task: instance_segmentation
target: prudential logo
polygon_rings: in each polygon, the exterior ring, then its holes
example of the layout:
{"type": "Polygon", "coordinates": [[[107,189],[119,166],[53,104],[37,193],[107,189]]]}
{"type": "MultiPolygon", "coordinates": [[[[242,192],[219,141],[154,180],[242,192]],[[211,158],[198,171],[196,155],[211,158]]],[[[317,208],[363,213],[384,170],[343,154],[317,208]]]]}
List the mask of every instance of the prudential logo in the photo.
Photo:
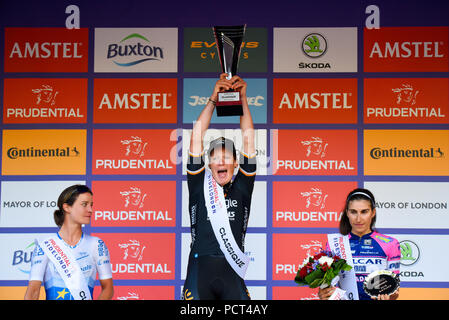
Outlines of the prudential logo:
{"type": "Polygon", "coordinates": [[[153,45],[148,38],[139,33],[132,33],[124,37],[119,43],[108,44],[107,59],[111,59],[117,66],[124,67],[128,67],[140,64],[149,61],[162,61],[164,58],[164,51],[161,47],[153,45]]]}

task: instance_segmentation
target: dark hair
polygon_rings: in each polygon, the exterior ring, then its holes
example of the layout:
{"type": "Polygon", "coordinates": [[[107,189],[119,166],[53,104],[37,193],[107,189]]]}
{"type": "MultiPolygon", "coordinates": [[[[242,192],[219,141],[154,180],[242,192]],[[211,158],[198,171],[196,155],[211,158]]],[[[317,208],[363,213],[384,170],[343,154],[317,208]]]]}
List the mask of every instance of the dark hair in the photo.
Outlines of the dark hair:
{"type": "Polygon", "coordinates": [[[57,205],[58,205],[58,209],[54,211],[54,220],[57,226],[60,227],[63,225],[65,218],[63,206],[65,203],[72,206],[77,199],[80,194],[87,193],[93,194],[89,187],[82,185],[73,185],[63,190],[61,194],[59,195],[57,205]]]}
{"type": "MultiPolygon", "coordinates": [[[[357,188],[352,191],[348,194],[342,216],[340,221],[339,228],[341,234],[346,235],[351,231],[351,226],[347,214],[349,202],[355,200],[365,200],[369,201],[371,205],[371,209],[374,210],[376,206],[374,196],[369,190],[361,188],[357,188]]],[[[370,227],[372,231],[376,221],[376,214],[372,219],[370,227]]]]}

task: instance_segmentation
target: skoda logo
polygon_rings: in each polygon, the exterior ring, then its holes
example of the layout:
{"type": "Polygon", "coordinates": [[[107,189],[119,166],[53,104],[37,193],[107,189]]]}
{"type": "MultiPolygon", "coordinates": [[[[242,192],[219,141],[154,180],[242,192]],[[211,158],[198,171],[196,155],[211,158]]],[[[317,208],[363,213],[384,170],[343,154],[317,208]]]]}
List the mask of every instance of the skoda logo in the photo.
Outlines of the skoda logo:
{"type": "Polygon", "coordinates": [[[418,261],[420,256],[420,251],[418,246],[413,242],[409,240],[405,240],[400,242],[401,258],[400,263],[403,265],[408,266],[412,265],[418,261]]]}
{"type": "Polygon", "coordinates": [[[306,54],[305,55],[311,58],[316,58],[320,57],[325,54],[325,53],[327,49],[327,42],[326,40],[321,34],[317,33],[311,33],[307,35],[306,35],[301,44],[302,51],[306,54]]]}

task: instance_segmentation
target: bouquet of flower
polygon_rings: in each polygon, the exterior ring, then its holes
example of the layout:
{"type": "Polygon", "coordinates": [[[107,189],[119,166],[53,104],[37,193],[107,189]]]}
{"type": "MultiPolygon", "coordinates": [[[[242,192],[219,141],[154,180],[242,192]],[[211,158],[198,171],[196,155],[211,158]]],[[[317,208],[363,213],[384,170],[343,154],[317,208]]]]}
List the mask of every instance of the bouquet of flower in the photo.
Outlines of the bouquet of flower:
{"type": "Polygon", "coordinates": [[[295,278],[295,282],[303,286],[307,285],[311,288],[315,288],[319,287],[324,288],[336,284],[339,278],[336,278],[341,271],[348,271],[352,269],[352,267],[346,263],[346,260],[341,258],[337,255],[333,255],[332,252],[322,250],[313,256],[309,256],[304,260],[302,265],[299,268],[295,278]],[[335,278],[337,281],[333,281],[335,278]]]}

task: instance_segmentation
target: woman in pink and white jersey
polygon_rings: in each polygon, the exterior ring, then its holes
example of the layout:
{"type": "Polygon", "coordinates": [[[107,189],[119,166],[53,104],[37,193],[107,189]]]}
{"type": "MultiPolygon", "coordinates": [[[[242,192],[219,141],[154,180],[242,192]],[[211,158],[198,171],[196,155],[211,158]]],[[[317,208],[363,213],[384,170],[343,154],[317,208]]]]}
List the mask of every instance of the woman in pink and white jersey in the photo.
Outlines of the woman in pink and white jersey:
{"type": "MultiPolygon", "coordinates": [[[[400,262],[401,254],[399,242],[394,238],[377,232],[374,228],[376,220],[376,211],[374,195],[367,189],[358,188],[350,192],[347,197],[344,211],[341,219],[339,228],[342,235],[348,236],[350,245],[357,286],[358,295],[360,300],[368,300],[372,298],[364,292],[363,285],[365,278],[371,273],[378,270],[389,270],[399,275],[400,262]]],[[[318,294],[320,299],[328,299],[335,290],[335,287],[329,287],[324,289],[320,288],[318,294]]],[[[381,295],[372,299],[387,300],[394,300],[398,298],[399,294],[399,290],[391,295],[381,295]]],[[[329,244],[326,249],[329,250],[329,244]]]]}

